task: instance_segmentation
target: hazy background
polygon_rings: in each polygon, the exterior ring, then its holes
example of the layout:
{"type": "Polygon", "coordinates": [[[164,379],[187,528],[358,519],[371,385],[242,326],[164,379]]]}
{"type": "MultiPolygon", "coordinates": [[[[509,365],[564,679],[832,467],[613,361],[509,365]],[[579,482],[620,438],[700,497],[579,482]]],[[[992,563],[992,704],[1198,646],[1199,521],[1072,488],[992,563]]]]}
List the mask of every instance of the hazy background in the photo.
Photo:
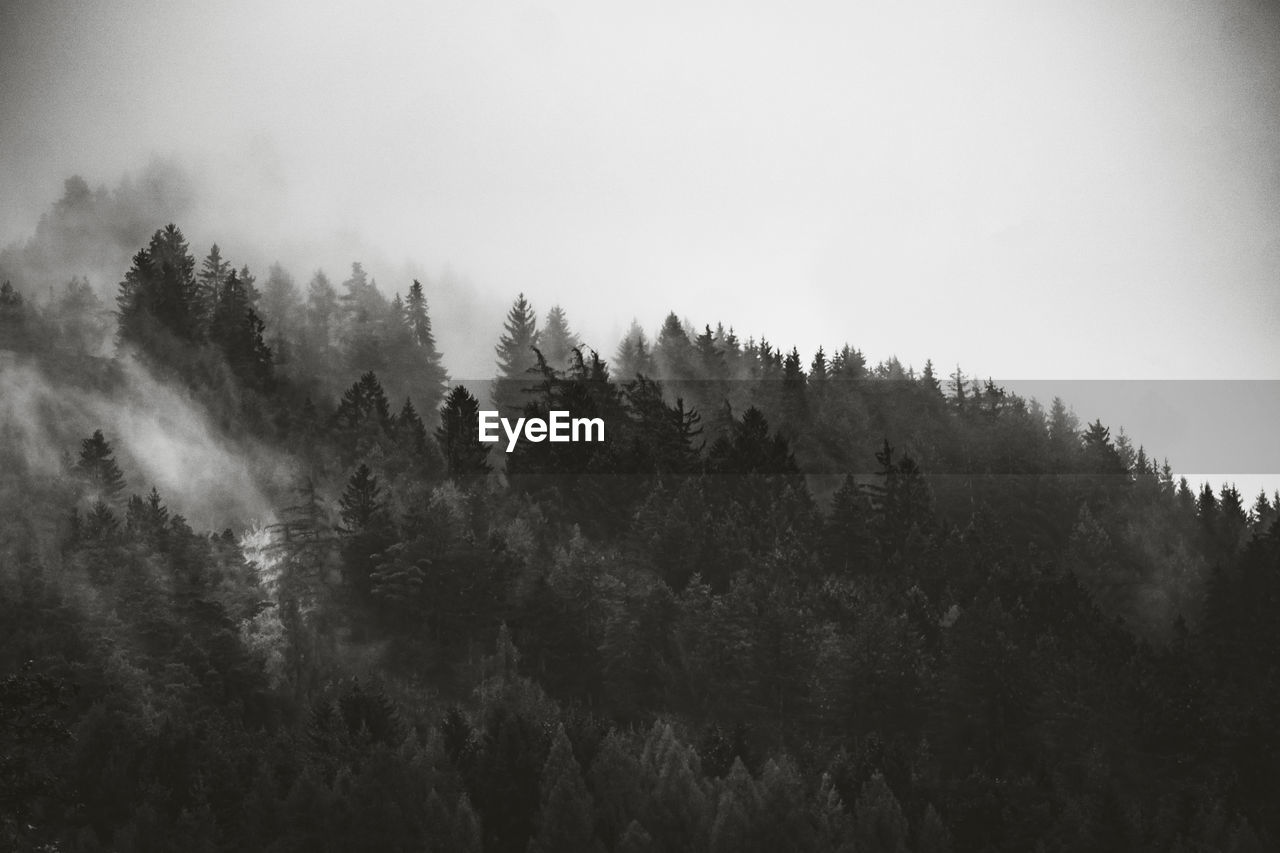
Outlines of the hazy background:
{"type": "MultiPolygon", "coordinates": [[[[198,257],[216,239],[227,256],[264,276],[268,262],[283,261],[302,286],[318,266],[339,282],[358,258],[387,292],[425,275],[447,365],[454,376],[488,375],[505,308],[522,289],[541,312],[560,301],[585,339],[608,355],[633,316],[652,331],[671,308],[698,324],[719,322],[805,353],[849,341],[875,362],[886,357],[1003,378],[1280,378],[1280,5],[1246,0],[1219,2],[731,3],[453,2],[289,3],[23,2],[0,11],[0,245],[25,238],[72,173],[109,186],[156,155],[174,158],[196,176],[192,214],[181,223],[198,257]]],[[[112,286],[124,270],[88,271],[112,286]]],[[[1081,417],[1127,421],[1077,405],[1081,417]]],[[[1129,427],[1134,440],[1177,452],[1129,427]]]]}

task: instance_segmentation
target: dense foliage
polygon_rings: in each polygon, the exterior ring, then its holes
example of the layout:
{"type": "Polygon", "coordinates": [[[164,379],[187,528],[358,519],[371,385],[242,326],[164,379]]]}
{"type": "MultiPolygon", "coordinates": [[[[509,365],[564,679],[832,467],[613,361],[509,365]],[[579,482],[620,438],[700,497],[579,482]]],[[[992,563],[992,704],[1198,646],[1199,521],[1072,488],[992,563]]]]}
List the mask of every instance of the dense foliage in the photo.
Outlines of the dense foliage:
{"type": "Polygon", "coordinates": [[[633,326],[611,365],[581,344],[559,306],[541,328],[523,295],[507,317],[493,394],[503,408],[604,418],[604,444],[521,444],[510,456],[475,440],[479,388],[448,387],[420,283],[388,302],[357,263],[340,291],[318,272],[304,293],[276,266],[263,290],[214,250],[199,264],[172,225],[133,258],[112,318],[81,281],[38,306],[6,283],[0,294],[0,359],[34,367],[61,387],[118,388],[121,357],[138,357],[161,381],[191,390],[219,435],[271,449],[289,476],[267,482],[275,519],[245,533],[198,531],[154,488],[117,460],[111,434],[64,435],[61,464],[39,465],[16,438],[0,444],[0,845],[7,849],[613,851],[1265,850],[1280,844],[1280,640],[1280,501],[1175,483],[1168,467],[1097,422],[1082,429],[1059,399],[1047,411],[990,383],[868,361],[849,345],[804,364],[798,353],[669,316],[653,342],[633,326]],[[115,332],[118,356],[95,356],[100,332],[115,332]]]}

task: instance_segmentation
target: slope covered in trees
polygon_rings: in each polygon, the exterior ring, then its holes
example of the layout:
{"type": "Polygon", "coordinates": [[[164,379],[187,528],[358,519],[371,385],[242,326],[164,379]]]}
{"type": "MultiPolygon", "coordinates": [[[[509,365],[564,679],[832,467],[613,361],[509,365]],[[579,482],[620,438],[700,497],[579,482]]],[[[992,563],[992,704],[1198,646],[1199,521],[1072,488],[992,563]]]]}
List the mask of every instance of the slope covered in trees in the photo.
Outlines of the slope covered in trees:
{"type": "Polygon", "coordinates": [[[1280,500],[1175,482],[1169,466],[1098,421],[1082,427],[1059,399],[1047,410],[987,382],[868,360],[848,345],[811,357],[710,324],[691,329],[673,312],[652,339],[633,326],[609,363],[572,333],[565,308],[540,316],[522,295],[496,344],[497,404],[533,417],[560,408],[607,422],[604,444],[521,444],[509,455],[476,440],[477,390],[448,382],[420,283],[388,300],[358,263],[338,286],[318,272],[304,289],[277,267],[262,287],[213,248],[200,263],[177,227],[157,230],[123,273],[114,323],[119,355],[104,359],[87,342],[78,287],[44,303],[0,290],[1,366],[32,365],[56,382],[105,383],[126,356],[200,400],[214,431],[275,453],[279,469],[262,473],[274,516],[242,532],[196,530],[179,511],[190,495],[163,495],[116,455],[118,437],[101,429],[54,435],[62,460],[32,453],[29,434],[0,448],[0,846],[67,849],[789,850],[1268,849],[1280,841],[1279,651],[1272,626],[1280,604],[1280,500]]]}

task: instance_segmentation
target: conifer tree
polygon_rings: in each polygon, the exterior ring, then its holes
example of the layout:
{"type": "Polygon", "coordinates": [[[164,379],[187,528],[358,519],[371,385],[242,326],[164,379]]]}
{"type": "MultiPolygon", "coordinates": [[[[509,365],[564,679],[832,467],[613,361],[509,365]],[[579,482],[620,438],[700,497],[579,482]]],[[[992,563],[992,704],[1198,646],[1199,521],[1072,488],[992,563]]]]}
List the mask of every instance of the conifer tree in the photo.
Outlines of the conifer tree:
{"type": "Polygon", "coordinates": [[[861,351],[845,344],[837,354],[832,358],[831,367],[831,374],[833,378],[848,380],[858,380],[866,377],[866,361],[861,351]]]}
{"type": "Polygon", "coordinates": [[[796,473],[798,469],[786,439],[779,433],[770,433],[768,421],[763,414],[753,406],[748,408],[741,420],[734,424],[731,437],[720,437],[711,448],[709,460],[714,470],[720,473],[754,473],[775,475],[796,473]]]}
{"type": "Polygon", "coordinates": [[[939,398],[942,398],[942,390],[940,381],[936,377],[931,359],[927,359],[921,377],[921,382],[930,394],[939,398]]]}
{"type": "Polygon", "coordinates": [[[278,263],[273,263],[269,269],[260,304],[257,310],[267,328],[266,337],[275,357],[275,364],[286,364],[296,356],[291,350],[300,336],[303,302],[293,276],[278,263]]]}
{"type": "Polygon", "coordinates": [[[550,366],[554,369],[562,371],[568,368],[572,350],[582,347],[579,337],[570,330],[564,308],[555,304],[548,312],[544,327],[539,336],[539,348],[550,366]]]}
{"type": "Polygon", "coordinates": [[[27,318],[23,299],[7,279],[0,286],[0,348],[19,350],[25,349],[28,342],[27,318]]]}
{"type": "Polygon", "coordinates": [[[82,441],[79,459],[75,467],[77,478],[84,484],[87,494],[100,501],[107,502],[114,500],[125,487],[123,475],[114,458],[111,445],[107,442],[101,430],[95,430],[91,437],[82,441]]]}
{"type": "Polygon", "coordinates": [[[655,350],[655,361],[661,373],[662,378],[666,380],[688,380],[694,378],[693,361],[694,350],[682,323],[674,312],[669,312],[659,333],[655,350]]]}
{"type": "Polygon", "coordinates": [[[373,574],[381,559],[380,555],[391,543],[391,526],[387,511],[387,504],[376,476],[362,462],[351,476],[339,501],[340,515],[345,541],[342,549],[344,570],[347,580],[360,596],[369,594],[374,580],[373,574]]]}
{"type": "Polygon", "coordinates": [[[248,294],[236,272],[232,271],[222,284],[209,327],[209,339],[222,353],[238,378],[250,386],[262,388],[269,386],[272,376],[272,354],[264,339],[265,326],[251,305],[248,294]]]}
{"type": "Polygon", "coordinates": [[[171,223],[154,234],[148,247],[135,254],[132,265],[120,285],[117,297],[120,341],[141,345],[146,352],[154,347],[154,330],[162,329],[182,341],[194,342],[202,339],[202,322],[204,315],[194,271],[195,264],[181,231],[171,223]]]}
{"type": "Polygon", "coordinates": [[[413,453],[420,453],[425,450],[427,437],[425,425],[413,405],[410,399],[406,398],[404,405],[395,419],[394,425],[401,442],[409,448],[413,453]]]}
{"type": "Polygon", "coordinates": [[[306,324],[313,347],[319,352],[325,351],[336,342],[339,305],[337,292],[323,271],[317,271],[309,283],[306,304],[306,324]]]}
{"type": "Polygon", "coordinates": [[[344,525],[343,530],[349,534],[358,534],[377,526],[382,520],[386,506],[382,496],[382,488],[366,464],[361,464],[352,475],[339,501],[340,515],[344,525]]]}
{"type": "Polygon", "coordinates": [[[224,282],[233,271],[232,264],[223,257],[219,246],[215,242],[201,264],[200,272],[196,275],[196,299],[202,318],[206,321],[212,316],[224,282]]]}
{"type": "Polygon", "coordinates": [[[782,400],[784,417],[793,434],[797,434],[808,416],[807,383],[798,349],[794,347],[785,357],[783,365],[782,388],[782,400]]]}
{"type": "Polygon", "coordinates": [[[498,376],[494,384],[492,396],[499,411],[505,415],[521,412],[530,398],[527,389],[534,385],[536,380],[531,373],[539,362],[534,349],[540,342],[536,318],[532,307],[521,293],[508,313],[503,333],[496,348],[498,363],[498,376]]]}
{"type": "Polygon", "coordinates": [[[339,298],[340,310],[339,336],[345,368],[354,373],[370,371],[386,374],[391,362],[388,353],[387,340],[392,323],[403,323],[403,317],[392,317],[388,303],[360,264],[356,261],[352,266],[351,276],[343,282],[343,292],[339,298]]]}
{"type": "Polygon", "coordinates": [[[823,347],[819,346],[811,363],[809,374],[811,380],[815,383],[820,383],[824,381],[828,378],[828,363],[823,347]]]}
{"type": "Polygon", "coordinates": [[[855,806],[855,826],[858,851],[874,851],[878,853],[907,853],[908,831],[907,823],[897,799],[886,783],[881,773],[877,771],[863,786],[855,806]]]}
{"type": "Polygon", "coordinates": [[[824,541],[828,565],[834,570],[848,572],[863,564],[870,541],[870,527],[869,523],[870,505],[866,496],[851,474],[847,474],[841,486],[834,495],[832,507],[825,529],[824,541]]]}
{"type": "Polygon", "coordinates": [[[530,846],[530,850],[551,853],[558,851],[588,851],[592,849],[594,837],[591,798],[586,789],[579,764],[574,756],[562,723],[557,729],[541,774],[540,793],[541,806],[537,833],[530,846]]]}
{"type": "Polygon", "coordinates": [[[119,529],[119,522],[110,507],[103,500],[97,500],[93,504],[86,517],[83,529],[83,538],[92,541],[109,541],[115,537],[119,529]]]}
{"type": "Polygon", "coordinates": [[[640,375],[653,376],[653,366],[647,339],[642,328],[634,318],[627,332],[619,344],[614,358],[615,371],[620,381],[628,381],[640,375]]]}
{"type": "Polygon", "coordinates": [[[447,476],[454,481],[464,481],[471,478],[484,476],[491,469],[487,459],[491,445],[479,441],[479,403],[463,385],[453,387],[440,411],[440,425],[437,429],[435,435],[445,460],[447,476]]]}
{"type": "Polygon", "coordinates": [[[416,349],[414,386],[425,389],[425,395],[418,400],[429,408],[434,408],[444,391],[448,378],[434,337],[425,294],[421,284],[416,278],[410,288],[404,307],[404,316],[416,349]]]}

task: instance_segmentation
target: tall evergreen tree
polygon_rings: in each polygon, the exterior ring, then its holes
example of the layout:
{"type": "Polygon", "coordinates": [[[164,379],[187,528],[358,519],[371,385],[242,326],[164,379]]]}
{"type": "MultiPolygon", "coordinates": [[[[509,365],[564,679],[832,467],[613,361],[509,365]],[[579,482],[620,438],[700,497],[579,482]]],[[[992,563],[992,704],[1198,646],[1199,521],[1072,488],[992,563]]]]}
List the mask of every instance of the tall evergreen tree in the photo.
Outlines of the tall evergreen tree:
{"type": "Polygon", "coordinates": [[[0,284],[0,348],[6,349],[23,350],[27,348],[30,338],[27,315],[22,297],[8,280],[0,284]]]}
{"type": "Polygon", "coordinates": [[[223,257],[219,246],[214,242],[208,254],[201,263],[200,271],[196,276],[196,300],[202,317],[207,321],[213,314],[224,283],[233,270],[232,264],[223,257]]]}
{"type": "Polygon", "coordinates": [[[422,284],[415,279],[410,288],[404,308],[404,315],[416,349],[414,386],[423,389],[419,402],[433,409],[444,392],[448,379],[434,336],[426,298],[422,284]]]}
{"type": "Polygon", "coordinates": [[[222,353],[238,378],[252,387],[264,388],[270,385],[272,377],[272,352],[264,340],[264,324],[253,308],[238,275],[233,270],[223,282],[209,327],[209,339],[222,353]]]}
{"type": "Polygon", "coordinates": [[[124,479],[120,469],[114,458],[112,448],[105,438],[101,430],[95,430],[91,437],[82,441],[79,459],[75,467],[75,475],[83,483],[88,495],[94,499],[108,502],[114,500],[125,487],[124,479]]]}
{"type": "Polygon", "coordinates": [[[614,358],[615,372],[621,382],[628,381],[640,375],[653,377],[653,366],[647,339],[642,327],[634,318],[628,330],[620,342],[614,358]]]}
{"type": "Polygon", "coordinates": [[[580,339],[569,327],[565,312],[561,306],[555,305],[548,311],[544,327],[539,336],[539,348],[547,362],[554,370],[563,371],[569,367],[572,350],[582,346],[580,339]]]}
{"type": "Polygon", "coordinates": [[[145,352],[156,346],[155,332],[162,330],[182,341],[193,342],[202,339],[202,311],[194,269],[195,264],[181,231],[172,223],[154,234],[148,247],[135,254],[132,265],[120,285],[117,297],[120,341],[141,346],[145,352]]]}
{"type": "Polygon", "coordinates": [[[318,270],[309,283],[306,304],[306,322],[313,344],[320,350],[327,349],[336,343],[339,305],[337,292],[323,271],[318,270]]]}
{"type": "Polygon", "coordinates": [[[494,384],[492,396],[495,404],[504,415],[521,411],[530,399],[527,389],[537,383],[532,371],[537,367],[538,359],[534,350],[540,343],[536,317],[532,308],[521,292],[508,313],[503,333],[496,348],[498,363],[498,376],[494,384]]]}
{"type": "Polygon", "coordinates": [[[270,266],[258,311],[267,328],[267,338],[278,364],[288,363],[294,356],[291,349],[300,336],[302,300],[293,276],[277,262],[270,266]]]}
{"type": "Polygon", "coordinates": [[[372,573],[378,561],[378,556],[391,542],[391,526],[387,511],[387,503],[377,478],[363,462],[351,476],[339,500],[340,514],[345,541],[343,548],[343,562],[348,582],[362,595],[370,591],[372,573]]]}
{"type": "Polygon", "coordinates": [[[681,322],[674,312],[669,312],[658,335],[655,351],[655,361],[661,373],[662,378],[666,380],[688,380],[694,378],[693,346],[681,322]]]}
{"type": "Polygon", "coordinates": [[[434,434],[444,456],[448,478],[458,481],[464,481],[471,478],[484,476],[491,469],[487,459],[491,445],[480,441],[478,426],[479,404],[476,398],[461,384],[452,389],[440,410],[440,425],[434,434]]]}
{"type": "Polygon", "coordinates": [[[541,805],[537,832],[528,849],[534,853],[555,853],[559,851],[589,851],[593,849],[594,833],[592,814],[592,799],[584,783],[581,768],[574,757],[572,748],[564,730],[564,726],[560,724],[552,741],[551,748],[542,771],[540,790],[541,805]]]}

